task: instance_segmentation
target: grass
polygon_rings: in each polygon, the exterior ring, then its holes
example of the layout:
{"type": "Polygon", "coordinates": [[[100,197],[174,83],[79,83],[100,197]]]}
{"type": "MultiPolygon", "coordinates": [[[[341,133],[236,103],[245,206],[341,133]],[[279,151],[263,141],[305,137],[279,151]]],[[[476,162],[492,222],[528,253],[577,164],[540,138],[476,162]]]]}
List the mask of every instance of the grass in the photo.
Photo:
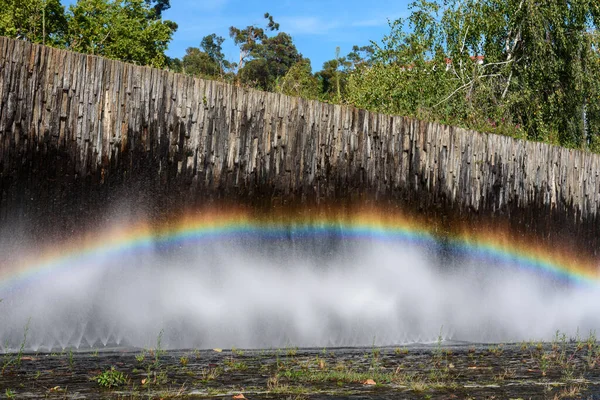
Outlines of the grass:
{"type": "Polygon", "coordinates": [[[5,354],[2,370],[2,376],[9,367],[14,366],[20,367],[22,360],[27,340],[30,324],[31,319],[28,320],[24,328],[23,339],[20,345],[19,351],[14,357],[9,354],[5,354]]]}

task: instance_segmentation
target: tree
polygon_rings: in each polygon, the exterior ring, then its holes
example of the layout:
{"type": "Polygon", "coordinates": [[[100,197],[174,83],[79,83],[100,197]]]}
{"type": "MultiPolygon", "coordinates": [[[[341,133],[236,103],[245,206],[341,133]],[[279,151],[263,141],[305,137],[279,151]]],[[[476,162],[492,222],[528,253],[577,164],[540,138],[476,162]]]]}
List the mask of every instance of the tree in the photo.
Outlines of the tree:
{"type": "Polygon", "coordinates": [[[188,74],[206,78],[207,77],[214,77],[219,75],[219,65],[206,53],[195,47],[186,48],[186,55],[183,57],[182,62],[183,72],[188,74]]]}
{"type": "Polygon", "coordinates": [[[177,30],[177,25],[171,21],[163,21],[146,0],[80,0],[75,4],[71,6],[67,15],[68,23],[68,32],[65,43],[68,48],[75,51],[99,55],[128,62],[157,67],[165,66],[167,59],[165,52],[173,34],[177,30]]]}
{"type": "Polygon", "coordinates": [[[222,50],[222,45],[225,40],[224,38],[213,33],[213,34],[205,36],[202,40],[200,46],[208,56],[218,67],[218,74],[221,78],[225,72],[231,68],[232,68],[232,64],[227,60],[226,60],[222,50]]]}
{"type": "Polygon", "coordinates": [[[486,130],[505,128],[515,134],[522,132],[531,139],[544,140],[569,146],[580,147],[593,142],[600,129],[597,106],[600,87],[597,77],[600,72],[599,44],[597,32],[600,14],[600,3],[593,0],[538,1],[534,0],[446,0],[443,5],[435,1],[420,0],[412,4],[412,13],[408,20],[399,20],[391,23],[391,31],[375,49],[373,66],[359,67],[352,75],[349,83],[351,100],[354,104],[378,110],[440,120],[486,130]]]}
{"type": "Polygon", "coordinates": [[[316,100],[320,93],[319,81],[312,73],[310,62],[308,59],[304,59],[291,67],[282,79],[279,80],[277,87],[277,91],[291,96],[296,96],[316,100]]]}
{"type": "Polygon", "coordinates": [[[162,13],[170,8],[170,0],[145,0],[146,4],[148,4],[154,11],[157,18],[161,18],[162,17],[162,13]]]}
{"type": "Polygon", "coordinates": [[[319,80],[321,84],[321,94],[320,98],[325,101],[329,101],[339,103],[345,101],[347,88],[348,75],[357,68],[370,65],[373,52],[372,46],[366,46],[360,47],[355,45],[350,53],[344,57],[340,57],[339,48],[336,48],[336,57],[324,63],[321,71],[317,72],[316,76],[319,80]]]}
{"type": "Polygon", "coordinates": [[[222,44],[225,39],[215,34],[211,34],[203,38],[200,45],[201,49],[196,47],[191,47],[186,50],[186,54],[183,58],[182,63],[183,72],[193,75],[205,78],[223,78],[227,72],[232,66],[224,57],[222,50],[222,44]]]}
{"type": "MultiPolygon", "coordinates": [[[[230,36],[236,45],[240,47],[240,54],[238,66],[238,69],[242,69],[247,58],[251,53],[267,36],[264,29],[252,25],[242,29],[231,26],[229,30],[230,36]]],[[[279,30],[279,24],[274,21],[273,16],[266,12],[264,16],[268,21],[267,28],[268,31],[275,31],[279,30]]]]}
{"type": "Polygon", "coordinates": [[[61,5],[60,0],[5,0],[0,10],[0,35],[30,41],[30,42],[47,44],[57,46],[61,44],[67,26],[64,7],[61,5]]]}
{"type": "MultiPolygon", "coordinates": [[[[283,78],[291,67],[302,60],[302,56],[297,50],[290,35],[282,32],[272,37],[268,37],[264,29],[253,26],[249,26],[244,29],[230,27],[230,34],[236,45],[240,46],[240,60],[238,66],[238,79],[244,84],[264,90],[274,90],[278,79],[283,78]]],[[[265,17],[268,21],[266,31],[275,31],[279,29],[279,25],[270,14],[266,12],[265,17]]]]}
{"type": "Polygon", "coordinates": [[[183,71],[183,64],[181,59],[177,58],[166,57],[165,65],[168,70],[174,72],[178,73],[182,73],[183,71]]]}

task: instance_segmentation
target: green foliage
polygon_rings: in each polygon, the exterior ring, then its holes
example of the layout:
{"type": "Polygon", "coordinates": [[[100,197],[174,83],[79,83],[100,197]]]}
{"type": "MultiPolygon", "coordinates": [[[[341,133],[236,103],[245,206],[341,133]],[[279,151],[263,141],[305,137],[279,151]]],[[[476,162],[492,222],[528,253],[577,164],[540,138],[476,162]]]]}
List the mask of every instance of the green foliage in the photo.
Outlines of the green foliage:
{"type": "Polygon", "coordinates": [[[74,358],[72,349],[69,349],[68,355],[68,359],[69,369],[73,370],[74,368],[74,358]]]}
{"type": "Polygon", "coordinates": [[[318,98],[320,92],[319,81],[312,73],[309,60],[304,59],[291,67],[282,79],[278,80],[277,87],[277,91],[292,96],[296,96],[314,100],[318,98]]]}
{"type": "Polygon", "coordinates": [[[600,73],[597,26],[600,19],[600,3],[590,0],[572,0],[561,2],[540,2],[533,0],[448,0],[443,2],[420,0],[411,5],[412,13],[408,19],[391,22],[391,31],[375,49],[372,66],[363,65],[356,68],[348,81],[348,100],[357,106],[384,112],[437,120],[481,130],[502,133],[574,147],[597,147],[600,124],[600,83],[597,77],[600,73]]]}
{"type": "Polygon", "coordinates": [[[240,46],[240,56],[238,65],[238,79],[243,84],[263,90],[276,90],[277,81],[285,76],[291,67],[304,59],[297,50],[290,35],[283,32],[271,37],[266,34],[270,31],[275,31],[279,30],[279,24],[275,22],[272,15],[266,12],[265,17],[268,21],[266,30],[252,25],[242,29],[234,27],[230,27],[230,36],[236,45],[240,46]]]}
{"type": "Polygon", "coordinates": [[[162,15],[162,13],[170,8],[170,0],[145,0],[146,4],[148,4],[154,11],[157,17],[160,18],[162,15]]]}
{"type": "Polygon", "coordinates": [[[222,44],[225,40],[224,38],[215,34],[211,34],[203,38],[200,45],[201,49],[196,47],[191,47],[186,50],[186,54],[181,62],[181,69],[177,72],[183,72],[188,74],[205,78],[218,78],[222,79],[229,76],[228,71],[232,68],[232,64],[226,60],[222,50],[222,44]]]}
{"type": "Polygon", "coordinates": [[[177,26],[174,22],[161,19],[162,12],[170,7],[169,0],[79,0],[70,6],[67,13],[59,0],[6,0],[0,10],[0,35],[21,39],[36,43],[43,43],[85,53],[98,55],[133,63],[163,68],[167,62],[167,58],[164,54],[177,26]]]}
{"type": "Polygon", "coordinates": [[[350,53],[346,57],[341,57],[339,53],[340,49],[336,47],[336,57],[324,63],[322,70],[315,74],[321,85],[321,92],[320,99],[326,101],[338,103],[345,102],[347,97],[348,77],[350,73],[358,68],[366,67],[370,65],[373,52],[372,46],[367,46],[359,47],[355,45],[350,53]]]}
{"type": "Polygon", "coordinates": [[[162,328],[157,337],[157,342],[155,352],[155,359],[154,366],[157,367],[160,365],[160,356],[161,356],[163,352],[162,347],[162,340],[164,332],[164,328],[163,330],[162,328]]]}
{"type": "Polygon", "coordinates": [[[36,43],[43,43],[53,45],[60,45],[67,28],[67,23],[64,8],[61,4],[60,0],[5,0],[0,8],[0,35],[25,40],[36,43]]]}
{"type": "Polygon", "coordinates": [[[114,368],[114,366],[107,370],[96,376],[96,381],[99,386],[107,388],[119,387],[127,383],[127,379],[126,375],[119,371],[114,368]]]}
{"type": "Polygon", "coordinates": [[[156,10],[143,0],[79,0],[76,4],[72,5],[67,13],[68,25],[68,33],[66,39],[66,46],[72,50],[91,54],[95,54],[132,63],[157,67],[164,67],[167,60],[164,53],[177,27],[175,23],[168,21],[164,21],[158,17],[156,10]]]}

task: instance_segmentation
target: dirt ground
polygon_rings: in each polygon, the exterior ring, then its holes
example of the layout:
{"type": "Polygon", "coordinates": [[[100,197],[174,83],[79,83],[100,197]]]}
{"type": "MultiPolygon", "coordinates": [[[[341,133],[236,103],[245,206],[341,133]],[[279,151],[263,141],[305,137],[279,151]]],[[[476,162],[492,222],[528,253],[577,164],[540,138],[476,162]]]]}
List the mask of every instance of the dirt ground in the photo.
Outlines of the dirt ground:
{"type": "Polygon", "coordinates": [[[59,398],[66,399],[135,398],[288,399],[564,399],[600,399],[600,346],[593,337],[586,340],[576,340],[557,337],[554,342],[483,345],[441,343],[425,346],[370,348],[350,348],[245,350],[229,349],[164,351],[155,349],[115,349],[95,351],[69,351],[39,354],[15,353],[1,355],[2,369],[0,376],[0,398],[59,398]]]}

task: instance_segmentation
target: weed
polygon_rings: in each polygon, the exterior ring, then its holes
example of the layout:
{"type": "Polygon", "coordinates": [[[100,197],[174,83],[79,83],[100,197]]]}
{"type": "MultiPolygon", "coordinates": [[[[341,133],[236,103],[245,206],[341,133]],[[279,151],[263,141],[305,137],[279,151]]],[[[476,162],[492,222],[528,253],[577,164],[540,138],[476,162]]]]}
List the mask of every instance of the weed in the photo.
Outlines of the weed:
{"type": "Polygon", "coordinates": [[[180,359],[180,363],[183,368],[187,367],[189,360],[187,356],[182,356],[180,359]]]}
{"type": "Polygon", "coordinates": [[[422,380],[416,380],[409,382],[409,387],[412,391],[417,392],[422,392],[428,389],[428,387],[427,383],[422,380]]]}
{"type": "Polygon", "coordinates": [[[495,376],[494,377],[494,381],[498,382],[502,382],[506,380],[507,379],[513,378],[515,375],[515,371],[507,368],[505,368],[504,372],[501,373],[495,376]]]}
{"type": "Polygon", "coordinates": [[[108,388],[117,387],[124,385],[127,381],[126,375],[119,371],[117,371],[114,366],[109,369],[96,376],[95,378],[99,386],[108,388]]]}
{"type": "Polygon", "coordinates": [[[68,356],[69,369],[72,371],[74,367],[74,360],[73,353],[72,349],[69,349],[68,356]]]}
{"type": "Polygon", "coordinates": [[[373,346],[371,353],[371,369],[375,370],[379,368],[379,360],[381,352],[381,350],[373,346]]]}
{"type": "Polygon", "coordinates": [[[579,398],[581,394],[582,389],[580,385],[571,385],[564,389],[557,395],[558,399],[567,398],[579,398]]]}
{"type": "Polygon", "coordinates": [[[499,344],[495,346],[491,346],[489,349],[489,353],[497,357],[501,356],[503,353],[503,348],[502,344],[499,344]]]}
{"type": "Polygon", "coordinates": [[[162,340],[164,332],[164,328],[163,330],[162,328],[158,335],[157,339],[157,343],[155,351],[155,367],[158,367],[160,363],[160,356],[162,352],[162,340]]]}
{"type": "Polygon", "coordinates": [[[24,328],[23,340],[20,345],[19,350],[17,354],[14,358],[7,354],[4,360],[2,370],[2,375],[7,368],[13,364],[20,366],[21,364],[27,340],[27,336],[29,331],[30,323],[31,319],[29,319],[24,328]]]}
{"type": "Polygon", "coordinates": [[[29,318],[25,326],[24,331],[23,339],[20,346],[16,361],[17,365],[20,366],[25,347],[26,346],[27,336],[29,331],[31,318],[29,318]]]}
{"type": "Polygon", "coordinates": [[[277,388],[279,387],[279,375],[275,374],[276,375],[270,376],[267,380],[267,390],[272,391],[277,388]]]}
{"type": "Polygon", "coordinates": [[[144,361],[145,357],[145,353],[143,350],[141,353],[135,356],[135,358],[138,363],[142,363],[144,361]]]}
{"type": "Polygon", "coordinates": [[[298,348],[296,347],[292,347],[294,348],[288,348],[286,352],[286,355],[289,357],[295,357],[297,354],[298,348]]]}
{"type": "Polygon", "coordinates": [[[207,368],[203,369],[200,373],[201,377],[201,380],[206,382],[214,380],[219,377],[222,373],[223,372],[222,368],[218,367],[214,368],[207,368]]]}
{"type": "Polygon", "coordinates": [[[238,356],[242,356],[244,355],[244,351],[236,348],[234,347],[232,347],[231,351],[234,355],[238,356]]]}
{"type": "Polygon", "coordinates": [[[241,361],[236,362],[232,359],[224,361],[224,362],[231,370],[238,371],[242,371],[247,369],[248,368],[247,364],[241,361]]]}
{"type": "Polygon", "coordinates": [[[539,364],[540,368],[540,372],[541,371],[543,376],[547,376],[546,375],[549,365],[549,358],[547,354],[542,354],[539,364]]]}
{"type": "Polygon", "coordinates": [[[7,399],[12,399],[16,397],[16,394],[12,390],[7,388],[5,391],[5,395],[7,399]]]}
{"type": "Polygon", "coordinates": [[[543,344],[542,342],[538,342],[535,347],[538,352],[544,351],[543,350],[543,344]]]}

